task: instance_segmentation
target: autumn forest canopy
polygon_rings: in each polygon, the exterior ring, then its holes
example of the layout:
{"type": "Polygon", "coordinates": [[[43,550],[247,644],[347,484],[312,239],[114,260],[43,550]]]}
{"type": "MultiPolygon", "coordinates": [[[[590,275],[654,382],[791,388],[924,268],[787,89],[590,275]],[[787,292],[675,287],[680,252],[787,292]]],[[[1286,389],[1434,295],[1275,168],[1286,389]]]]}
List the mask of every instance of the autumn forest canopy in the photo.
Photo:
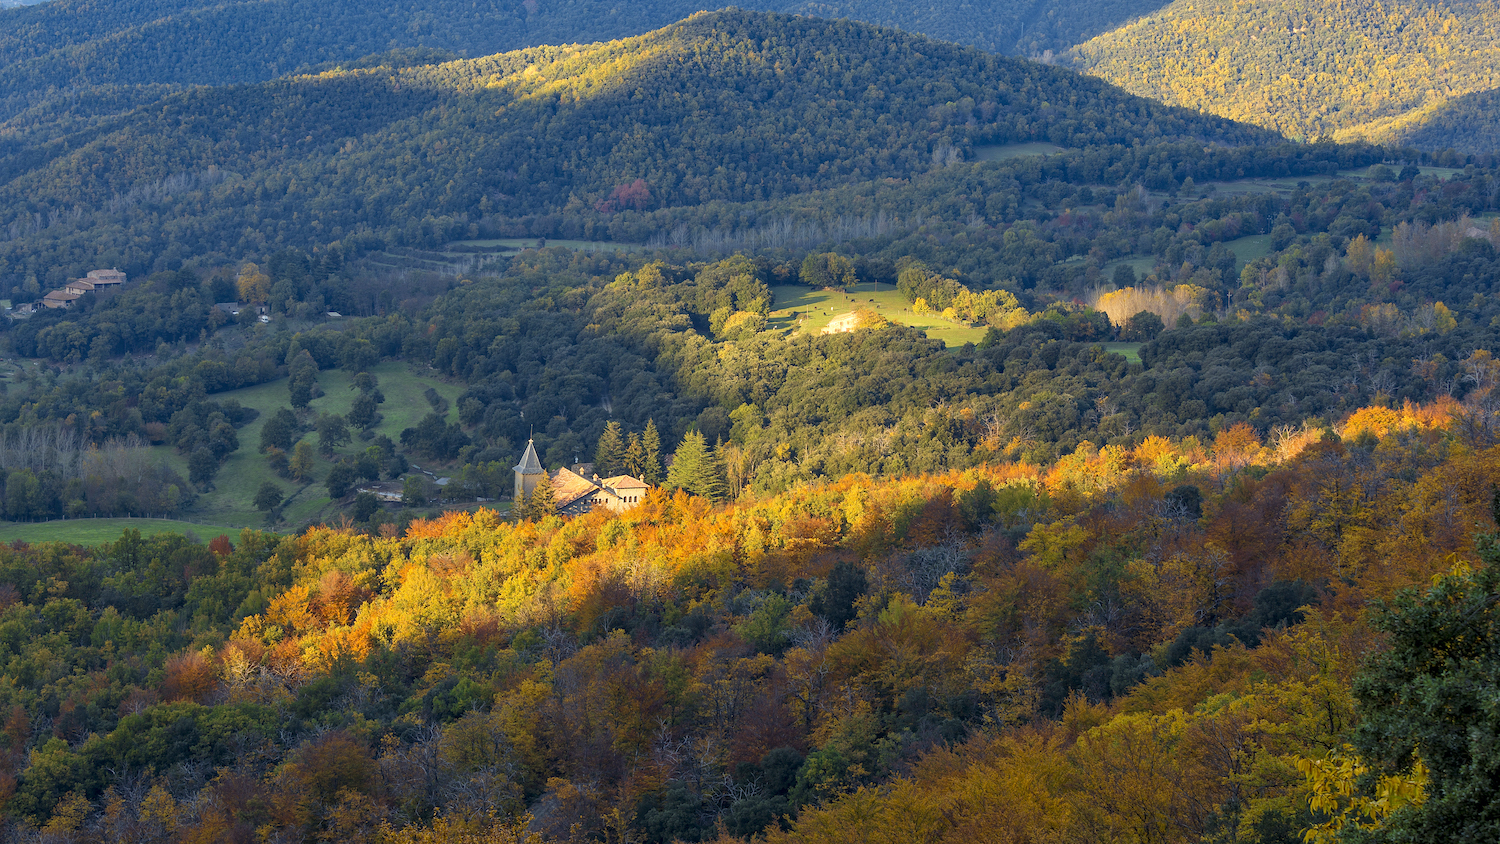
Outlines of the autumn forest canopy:
{"type": "Polygon", "coordinates": [[[0,10],[0,748],[0,838],[24,842],[963,842],[1253,844],[1500,840],[1496,638],[1500,625],[1500,165],[1490,141],[1486,6],[1311,7],[1068,2],[1027,9],[806,3],[700,13],[672,2],[78,2],[0,10]]]}

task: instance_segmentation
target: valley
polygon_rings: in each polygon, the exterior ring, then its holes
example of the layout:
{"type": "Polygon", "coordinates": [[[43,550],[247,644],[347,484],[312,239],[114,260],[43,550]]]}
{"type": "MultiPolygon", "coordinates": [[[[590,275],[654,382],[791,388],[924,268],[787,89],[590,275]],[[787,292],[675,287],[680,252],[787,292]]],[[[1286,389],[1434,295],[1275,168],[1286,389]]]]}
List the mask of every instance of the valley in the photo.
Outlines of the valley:
{"type": "Polygon", "coordinates": [[[1500,570],[1500,172],[1490,126],[1493,9],[1483,3],[1060,2],[1023,5],[762,0],[757,8],[701,11],[670,1],[53,0],[0,14],[0,840],[23,842],[350,842],[354,844],[842,844],[865,841],[1220,844],[1490,841],[1500,838],[1494,711],[1500,570]]]}

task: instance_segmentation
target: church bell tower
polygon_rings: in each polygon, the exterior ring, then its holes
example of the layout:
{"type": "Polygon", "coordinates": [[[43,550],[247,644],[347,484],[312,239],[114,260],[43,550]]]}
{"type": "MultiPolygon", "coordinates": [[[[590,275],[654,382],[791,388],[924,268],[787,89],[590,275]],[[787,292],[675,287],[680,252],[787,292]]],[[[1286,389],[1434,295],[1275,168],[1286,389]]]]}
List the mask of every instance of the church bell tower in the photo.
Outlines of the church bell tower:
{"type": "Polygon", "coordinates": [[[532,440],[528,440],[528,444],[518,465],[514,466],[515,478],[515,501],[517,505],[530,496],[538,483],[545,475],[545,471],[539,461],[532,440]]]}

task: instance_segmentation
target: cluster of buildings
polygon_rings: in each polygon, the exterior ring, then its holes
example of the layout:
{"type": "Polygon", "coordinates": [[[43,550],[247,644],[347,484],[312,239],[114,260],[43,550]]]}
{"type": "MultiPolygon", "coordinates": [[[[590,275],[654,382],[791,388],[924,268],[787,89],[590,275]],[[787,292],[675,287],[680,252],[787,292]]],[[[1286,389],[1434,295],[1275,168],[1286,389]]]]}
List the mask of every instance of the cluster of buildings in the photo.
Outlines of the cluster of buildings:
{"type": "MultiPolygon", "coordinates": [[[[517,506],[531,496],[543,478],[547,478],[551,485],[555,510],[559,515],[576,516],[600,507],[616,512],[629,510],[642,502],[651,487],[644,482],[626,474],[601,479],[595,472],[593,463],[576,463],[570,468],[562,468],[549,474],[540,463],[532,441],[528,441],[520,463],[514,467],[515,481],[515,502],[517,506]]],[[[385,503],[400,504],[404,498],[399,482],[385,482],[361,487],[359,492],[369,492],[385,503]]],[[[448,477],[435,479],[436,486],[444,487],[451,481],[448,477]]]]}
{"type": "MultiPolygon", "coordinates": [[[[632,508],[643,500],[650,487],[642,481],[626,474],[602,479],[594,473],[592,464],[580,463],[571,468],[560,468],[549,477],[556,511],[559,515],[581,515],[599,506],[619,513],[632,508]]],[[[519,464],[515,468],[515,502],[520,502],[530,497],[541,479],[549,475],[538,460],[533,441],[529,441],[519,464]]]]}
{"type": "Polygon", "coordinates": [[[68,309],[81,297],[92,292],[116,288],[125,284],[127,277],[125,273],[116,269],[98,269],[89,272],[85,278],[69,281],[61,288],[48,292],[39,302],[25,303],[15,308],[18,315],[28,315],[33,313],[40,307],[51,309],[68,309]]]}

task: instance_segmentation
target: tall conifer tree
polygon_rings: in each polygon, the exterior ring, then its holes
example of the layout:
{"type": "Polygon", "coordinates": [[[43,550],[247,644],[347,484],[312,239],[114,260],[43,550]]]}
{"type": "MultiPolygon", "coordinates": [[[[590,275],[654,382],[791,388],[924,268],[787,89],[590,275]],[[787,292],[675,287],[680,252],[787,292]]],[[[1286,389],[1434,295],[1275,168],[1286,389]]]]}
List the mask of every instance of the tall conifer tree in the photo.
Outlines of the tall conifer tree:
{"type": "Polygon", "coordinates": [[[695,495],[717,501],[723,499],[724,485],[716,458],[701,432],[692,430],[685,435],[674,456],[673,463],[665,484],[670,488],[681,488],[695,495]]]}
{"type": "Polygon", "coordinates": [[[653,419],[649,419],[641,439],[643,456],[640,474],[635,477],[652,486],[661,485],[663,478],[660,436],[653,419]]]}
{"type": "Polygon", "coordinates": [[[539,519],[556,514],[557,511],[554,492],[550,476],[544,474],[537,483],[528,501],[528,518],[539,519]]]}
{"type": "Polygon", "coordinates": [[[632,431],[628,437],[628,444],[625,450],[623,461],[623,465],[625,473],[644,481],[645,452],[640,436],[632,431]]]}
{"type": "Polygon", "coordinates": [[[598,442],[594,460],[596,473],[605,478],[621,474],[625,471],[626,445],[623,438],[620,424],[616,421],[609,421],[606,426],[598,442]]]}

